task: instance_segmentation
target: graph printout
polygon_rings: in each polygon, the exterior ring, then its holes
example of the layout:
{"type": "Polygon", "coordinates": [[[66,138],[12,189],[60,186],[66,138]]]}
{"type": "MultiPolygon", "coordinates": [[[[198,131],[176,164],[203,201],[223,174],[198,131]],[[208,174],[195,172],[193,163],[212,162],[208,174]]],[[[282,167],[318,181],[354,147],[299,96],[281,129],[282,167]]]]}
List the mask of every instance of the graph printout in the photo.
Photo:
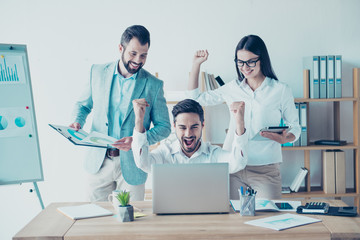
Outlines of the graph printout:
{"type": "Polygon", "coordinates": [[[17,137],[22,137],[27,136],[34,133],[33,127],[31,123],[31,115],[30,110],[22,107],[15,107],[11,108],[0,108],[0,138],[17,137]]]}
{"type": "Polygon", "coordinates": [[[25,83],[26,81],[24,67],[24,63],[22,54],[13,54],[2,52],[0,50],[0,84],[14,84],[25,83]]]}
{"type": "Polygon", "coordinates": [[[70,127],[66,126],[57,125],[49,124],[50,128],[51,127],[62,135],[75,145],[80,145],[84,146],[97,147],[107,148],[113,146],[111,146],[117,139],[98,132],[93,131],[89,133],[85,132],[82,128],[78,131],[76,131],[70,127]]]}
{"type": "Polygon", "coordinates": [[[272,229],[280,231],[285,229],[304,225],[319,222],[322,220],[320,219],[314,218],[298,215],[300,214],[292,214],[288,213],[286,214],[278,215],[249,221],[244,223],[247,224],[272,229]]]}

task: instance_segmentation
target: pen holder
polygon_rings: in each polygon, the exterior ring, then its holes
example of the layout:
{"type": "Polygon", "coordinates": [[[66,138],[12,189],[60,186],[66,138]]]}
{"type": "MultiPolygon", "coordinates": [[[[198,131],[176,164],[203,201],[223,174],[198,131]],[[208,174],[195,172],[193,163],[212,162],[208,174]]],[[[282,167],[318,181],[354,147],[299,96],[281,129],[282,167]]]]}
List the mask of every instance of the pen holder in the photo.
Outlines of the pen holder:
{"type": "Polygon", "coordinates": [[[248,195],[250,196],[244,195],[240,195],[240,215],[243,216],[254,216],[255,214],[255,195],[248,195]]]}

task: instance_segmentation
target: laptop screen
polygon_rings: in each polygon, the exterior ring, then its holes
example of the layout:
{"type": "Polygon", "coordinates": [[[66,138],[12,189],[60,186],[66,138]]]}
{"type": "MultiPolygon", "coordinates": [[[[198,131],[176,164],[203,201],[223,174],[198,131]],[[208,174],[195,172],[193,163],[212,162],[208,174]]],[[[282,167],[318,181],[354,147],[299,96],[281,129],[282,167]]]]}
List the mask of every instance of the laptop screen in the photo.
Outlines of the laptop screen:
{"type": "Polygon", "coordinates": [[[152,183],[153,193],[153,212],[157,214],[170,214],[193,213],[224,213],[229,212],[229,168],[228,163],[199,163],[195,164],[152,164],[152,173],[153,179],[152,183]]]}

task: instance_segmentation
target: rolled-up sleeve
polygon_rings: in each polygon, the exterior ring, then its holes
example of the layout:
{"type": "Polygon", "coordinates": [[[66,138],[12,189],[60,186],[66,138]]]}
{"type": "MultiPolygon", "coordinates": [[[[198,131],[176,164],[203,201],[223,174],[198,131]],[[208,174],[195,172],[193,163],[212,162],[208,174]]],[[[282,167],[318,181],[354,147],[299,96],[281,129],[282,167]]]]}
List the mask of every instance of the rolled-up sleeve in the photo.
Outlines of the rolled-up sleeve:
{"type": "Polygon", "coordinates": [[[157,93],[155,97],[151,112],[151,120],[154,126],[154,127],[149,130],[146,132],[147,136],[147,139],[150,145],[154,144],[169,136],[169,135],[171,131],[171,127],[169,117],[168,109],[166,104],[166,100],[164,96],[163,85],[162,81],[161,84],[158,89],[157,93]]]}
{"type": "Polygon", "coordinates": [[[195,89],[186,91],[186,95],[187,97],[196,101],[199,102],[200,105],[205,106],[211,106],[220,104],[224,102],[224,100],[222,96],[222,92],[223,88],[219,88],[215,90],[205,92],[201,92],[199,88],[197,88],[195,89]]]}
{"type": "Polygon", "coordinates": [[[151,172],[151,165],[156,163],[161,164],[165,163],[167,156],[166,151],[163,151],[161,145],[157,148],[151,152],[149,150],[149,143],[147,139],[147,135],[146,132],[142,133],[139,132],[134,129],[133,132],[132,153],[133,151],[134,160],[137,167],[146,172],[149,173],[151,172]]]}

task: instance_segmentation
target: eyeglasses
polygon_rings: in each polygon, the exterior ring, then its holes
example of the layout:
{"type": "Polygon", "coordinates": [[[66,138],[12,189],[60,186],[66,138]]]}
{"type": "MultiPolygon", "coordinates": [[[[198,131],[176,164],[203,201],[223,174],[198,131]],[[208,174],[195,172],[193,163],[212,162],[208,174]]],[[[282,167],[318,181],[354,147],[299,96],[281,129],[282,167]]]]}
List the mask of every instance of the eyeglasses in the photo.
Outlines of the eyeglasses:
{"type": "Polygon", "coordinates": [[[243,67],[245,63],[248,67],[250,67],[252,68],[256,66],[256,62],[257,62],[261,59],[259,58],[255,60],[252,60],[244,61],[237,59],[234,60],[237,64],[239,67],[243,67]]]}

